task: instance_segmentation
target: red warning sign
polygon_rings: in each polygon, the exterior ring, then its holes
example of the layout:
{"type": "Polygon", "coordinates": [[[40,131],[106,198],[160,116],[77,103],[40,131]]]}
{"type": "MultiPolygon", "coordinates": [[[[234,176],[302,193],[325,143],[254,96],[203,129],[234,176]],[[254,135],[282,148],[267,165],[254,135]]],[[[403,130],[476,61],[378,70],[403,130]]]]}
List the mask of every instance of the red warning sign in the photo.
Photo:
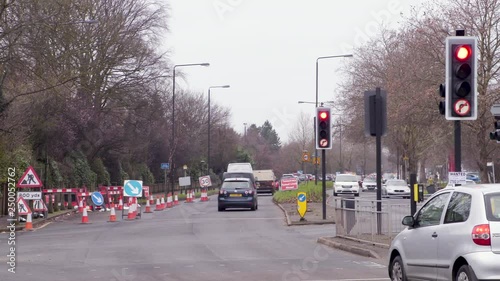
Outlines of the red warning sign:
{"type": "Polygon", "coordinates": [[[471,106],[468,100],[462,99],[458,100],[457,100],[454,105],[454,110],[456,114],[460,116],[464,116],[469,114],[471,109],[471,106]]]}
{"type": "Polygon", "coordinates": [[[20,179],[17,184],[17,187],[22,188],[42,187],[43,185],[41,181],[32,166],[29,166],[20,179]]]}

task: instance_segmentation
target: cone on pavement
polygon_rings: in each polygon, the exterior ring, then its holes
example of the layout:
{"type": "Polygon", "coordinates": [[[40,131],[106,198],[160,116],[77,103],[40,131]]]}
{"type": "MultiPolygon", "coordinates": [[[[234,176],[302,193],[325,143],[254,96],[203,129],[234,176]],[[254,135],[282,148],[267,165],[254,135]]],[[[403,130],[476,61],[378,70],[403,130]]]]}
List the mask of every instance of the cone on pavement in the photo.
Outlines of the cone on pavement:
{"type": "Polygon", "coordinates": [[[136,216],[135,213],[135,204],[131,203],[128,210],[127,217],[128,220],[134,220],[136,216]]]}
{"type": "Polygon", "coordinates": [[[116,214],[114,206],[112,204],[111,208],[109,222],[116,222],[116,214]]]}
{"type": "Polygon", "coordinates": [[[186,198],[185,203],[189,203],[193,202],[190,200],[192,199],[191,196],[191,192],[188,190],[186,194],[186,198]]]}
{"type": "Polygon", "coordinates": [[[166,206],[164,196],[162,195],[161,199],[160,203],[161,201],[160,205],[161,204],[160,206],[162,210],[165,209],[166,206]]]}
{"type": "Polygon", "coordinates": [[[25,224],[25,228],[23,229],[30,231],[34,230],[33,229],[32,220],[32,214],[31,212],[27,214],[27,219],[25,224]]]}
{"type": "Polygon", "coordinates": [[[156,204],[155,211],[160,211],[162,210],[161,207],[160,199],[158,197],[156,200],[156,204]]]}
{"type": "Polygon", "coordinates": [[[151,194],[150,198],[149,202],[150,200],[150,205],[156,204],[155,203],[153,194],[152,196],[151,194]]]}
{"type": "Polygon", "coordinates": [[[144,213],[152,213],[151,209],[150,202],[149,200],[146,200],[146,205],[144,213]]]}
{"type": "Polygon", "coordinates": [[[179,203],[178,198],[178,196],[176,192],[174,195],[174,200],[173,204],[176,205],[180,204],[179,203]]]}
{"type": "Polygon", "coordinates": [[[78,212],[81,213],[83,212],[83,199],[80,199],[79,203],[78,212]]]}
{"type": "Polygon", "coordinates": [[[82,224],[86,224],[89,223],[88,212],[87,213],[87,208],[83,208],[82,216],[82,220],[81,222],[82,224]]]}

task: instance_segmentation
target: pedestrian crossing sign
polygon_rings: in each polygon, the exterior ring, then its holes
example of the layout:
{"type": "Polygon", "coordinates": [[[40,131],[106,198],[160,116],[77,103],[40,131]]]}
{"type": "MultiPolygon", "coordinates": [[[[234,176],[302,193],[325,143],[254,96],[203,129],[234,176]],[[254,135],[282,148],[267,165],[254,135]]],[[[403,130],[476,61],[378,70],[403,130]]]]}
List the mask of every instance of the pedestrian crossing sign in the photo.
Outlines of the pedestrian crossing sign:
{"type": "Polygon", "coordinates": [[[17,184],[18,189],[19,188],[27,188],[42,187],[43,185],[41,181],[32,166],[29,166],[20,179],[17,184]]]}

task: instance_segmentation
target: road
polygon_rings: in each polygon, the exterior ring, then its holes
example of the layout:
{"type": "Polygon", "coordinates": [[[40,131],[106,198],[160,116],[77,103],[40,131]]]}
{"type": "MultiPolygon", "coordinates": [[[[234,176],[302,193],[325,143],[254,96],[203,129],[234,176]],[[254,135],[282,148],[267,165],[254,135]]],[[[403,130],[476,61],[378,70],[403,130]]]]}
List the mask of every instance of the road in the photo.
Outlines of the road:
{"type": "MultiPolygon", "coordinates": [[[[182,203],[174,208],[150,214],[143,214],[143,218],[132,221],[107,222],[109,213],[94,213],[89,216],[90,224],[80,224],[81,218],[77,216],[62,222],[55,222],[34,232],[17,232],[17,266],[15,274],[7,273],[6,254],[0,256],[0,280],[26,281],[47,280],[55,281],[102,280],[110,281],[187,280],[294,280],[351,280],[378,281],[387,280],[387,269],[382,261],[358,256],[321,245],[315,242],[319,236],[334,236],[335,225],[301,226],[286,227],[281,210],[271,202],[271,196],[259,196],[259,209],[255,211],[234,211],[218,212],[214,198],[208,202],[182,203]]],[[[0,234],[0,253],[7,253],[7,234],[0,234]]]]}

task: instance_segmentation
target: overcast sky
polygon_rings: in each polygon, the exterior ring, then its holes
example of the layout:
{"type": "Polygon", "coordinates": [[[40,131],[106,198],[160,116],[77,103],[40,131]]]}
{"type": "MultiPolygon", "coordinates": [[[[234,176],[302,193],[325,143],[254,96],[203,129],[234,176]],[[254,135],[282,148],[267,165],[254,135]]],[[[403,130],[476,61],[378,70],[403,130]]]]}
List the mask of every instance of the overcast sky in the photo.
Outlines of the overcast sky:
{"type": "MultiPolygon", "coordinates": [[[[176,79],[180,87],[207,94],[209,86],[229,84],[230,89],[211,89],[211,101],[231,109],[231,125],[241,134],[244,130],[244,123],[261,125],[268,119],[285,143],[302,110],[314,117],[314,104],[298,104],[299,100],[315,102],[315,66],[317,57],[350,54],[354,46],[358,46],[377,34],[377,29],[380,24],[395,26],[402,20],[401,14],[408,15],[410,7],[416,0],[353,0],[349,1],[329,0],[188,0],[169,0],[171,17],[169,21],[170,33],[165,36],[164,48],[169,48],[174,64],[210,62],[210,67],[185,67],[181,70],[186,73],[187,80],[176,79]]],[[[335,100],[335,90],[340,82],[339,69],[350,58],[334,58],[319,60],[319,101],[335,100]]]]}

